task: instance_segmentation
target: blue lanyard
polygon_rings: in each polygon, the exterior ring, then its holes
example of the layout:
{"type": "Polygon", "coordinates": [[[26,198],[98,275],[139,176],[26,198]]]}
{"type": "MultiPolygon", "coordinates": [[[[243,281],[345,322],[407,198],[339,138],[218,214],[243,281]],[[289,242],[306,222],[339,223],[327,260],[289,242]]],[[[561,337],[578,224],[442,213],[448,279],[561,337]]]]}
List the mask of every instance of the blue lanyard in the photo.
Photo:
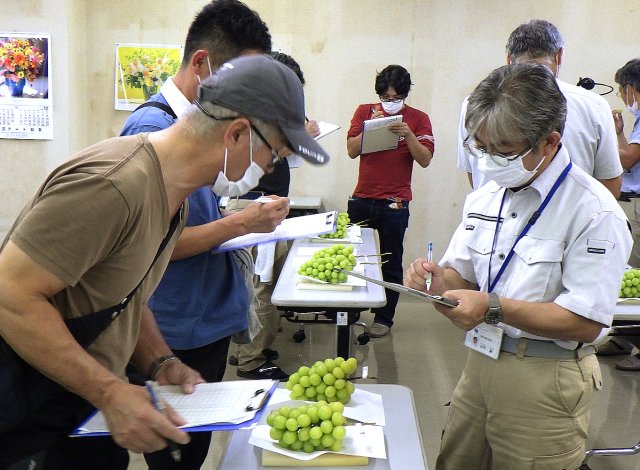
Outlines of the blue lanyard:
{"type": "Polygon", "coordinates": [[[488,292],[492,292],[513,256],[515,247],[520,240],[527,234],[529,230],[536,222],[546,207],[558,188],[566,177],[572,166],[572,162],[570,161],[558,178],[542,203],[537,210],[533,213],[528,222],[516,239],[494,280],[491,283],[491,272],[492,256],[496,249],[499,226],[501,222],[501,214],[505,199],[507,189],[505,188],[498,215],[496,222],[496,227],[494,235],[491,254],[490,254],[488,275],[489,287],[488,292]]]}

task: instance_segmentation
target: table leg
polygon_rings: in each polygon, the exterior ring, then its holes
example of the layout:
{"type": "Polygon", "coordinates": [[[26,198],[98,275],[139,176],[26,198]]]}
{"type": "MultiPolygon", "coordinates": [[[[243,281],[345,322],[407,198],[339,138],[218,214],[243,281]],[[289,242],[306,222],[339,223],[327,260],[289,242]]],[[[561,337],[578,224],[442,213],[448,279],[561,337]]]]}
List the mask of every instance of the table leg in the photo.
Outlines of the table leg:
{"type": "Polygon", "coordinates": [[[338,311],[336,317],[336,343],[337,357],[342,357],[346,359],[350,357],[351,333],[351,325],[349,325],[349,316],[348,312],[342,312],[338,311]]]}

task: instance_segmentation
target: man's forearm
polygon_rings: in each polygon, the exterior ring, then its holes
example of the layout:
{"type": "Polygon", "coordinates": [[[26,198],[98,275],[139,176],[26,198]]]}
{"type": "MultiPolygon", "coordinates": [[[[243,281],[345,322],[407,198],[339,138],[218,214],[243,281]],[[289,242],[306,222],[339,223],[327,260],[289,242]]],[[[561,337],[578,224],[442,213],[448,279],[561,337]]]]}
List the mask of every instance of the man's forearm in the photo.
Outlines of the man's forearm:
{"type": "Polygon", "coordinates": [[[136,367],[141,374],[146,375],[154,361],[164,356],[171,354],[171,350],[164,339],[161,333],[151,310],[145,305],[143,309],[140,326],[140,331],[137,344],[131,359],[132,364],[136,367]]]}

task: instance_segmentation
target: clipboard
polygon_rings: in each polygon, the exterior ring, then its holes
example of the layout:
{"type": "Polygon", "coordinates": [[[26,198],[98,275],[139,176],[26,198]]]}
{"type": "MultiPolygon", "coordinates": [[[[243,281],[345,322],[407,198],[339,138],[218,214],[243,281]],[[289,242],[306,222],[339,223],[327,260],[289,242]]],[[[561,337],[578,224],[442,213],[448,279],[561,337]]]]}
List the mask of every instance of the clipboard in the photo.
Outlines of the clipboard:
{"type": "MultiPolygon", "coordinates": [[[[278,380],[255,380],[253,381],[235,381],[198,384],[214,388],[227,386],[231,383],[238,383],[239,387],[252,389],[251,394],[241,404],[238,416],[245,416],[247,419],[211,422],[191,426],[188,424],[180,428],[184,431],[189,432],[222,431],[228,431],[251,428],[258,424],[266,410],[268,402],[279,384],[278,380]]],[[[102,414],[99,410],[95,410],[71,433],[69,437],[85,437],[106,436],[110,435],[102,414]]],[[[184,411],[179,404],[169,402],[179,414],[184,411]]],[[[161,391],[168,386],[159,386],[160,397],[164,396],[161,391]]]]}
{"type": "Polygon", "coordinates": [[[336,210],[327,212],[296,217],[288,218],[284,220],[276,227],[274,231],[266,233],[251,233],[231,239],[219,245],[218,247],[211,250],[212,253],[219,253],[249,246],[278,241],[300,238],[333,232],[336,228],[338,213],[336,210]]]}
{"type": "Polygon", "coordinates": [[[441,296],[428,294],[418,290],[406,287],[402,285],[379,280],[357,273],[338,268],[334,268],[334,270],[353,276],[384,287],[397,292],[402,293],[428,301],[450,307],[454,307],[458,305],[457,300],[448,299],[441,296]]]}
{"type": "Polygon", "coordinates": [[[388,129],[391,124],[398,122],[402,122],[402,115],[394,115],[381,118],[371,119],[363,122],[360,153],[364,154],[394,149],[398,147],[399,141],[399,136],[388,129]]]}

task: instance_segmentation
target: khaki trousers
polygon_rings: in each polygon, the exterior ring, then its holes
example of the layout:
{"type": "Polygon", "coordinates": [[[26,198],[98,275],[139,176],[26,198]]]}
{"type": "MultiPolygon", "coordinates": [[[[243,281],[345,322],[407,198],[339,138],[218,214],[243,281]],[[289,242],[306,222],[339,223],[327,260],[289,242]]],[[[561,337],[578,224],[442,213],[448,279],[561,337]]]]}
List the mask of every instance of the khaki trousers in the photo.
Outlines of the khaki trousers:
{"type": "MultiPolygon", "coordinates": [[[[280,313],[277,308],[271,302],[271,298],[275,285],[284,265],[291,244],[287,241],[280,241],[276,243],[276,248],[274,258],[274,264],[273,279],[271,283],[265,283],[259,282],[258,276],[254,276],[254,284],[257,303],[256,309],[256,313],[263,328],[250,343],[240,345],[236,345],[235,354],[238,359],[238,364],[241,369],[246,370],[252,370],[260,366],[266,361],[266,357],[262,353],[263,350],[270,347],[273,343],[275,336],[280,325],[280,313]]],[[[256,249],[251,249],[255,259],[256,249]]]]}
{"type": "Polygon", "coordinates": [[[463,374],[453,394],[435,470],[530,470],[576,470],[583,460],[589,420],[595,391],[602,388],[602,379],[596,355],[591,355],[579,360],[562,360],[522,357],[502,351],[497,361],[470,349],[463,374]]]}

